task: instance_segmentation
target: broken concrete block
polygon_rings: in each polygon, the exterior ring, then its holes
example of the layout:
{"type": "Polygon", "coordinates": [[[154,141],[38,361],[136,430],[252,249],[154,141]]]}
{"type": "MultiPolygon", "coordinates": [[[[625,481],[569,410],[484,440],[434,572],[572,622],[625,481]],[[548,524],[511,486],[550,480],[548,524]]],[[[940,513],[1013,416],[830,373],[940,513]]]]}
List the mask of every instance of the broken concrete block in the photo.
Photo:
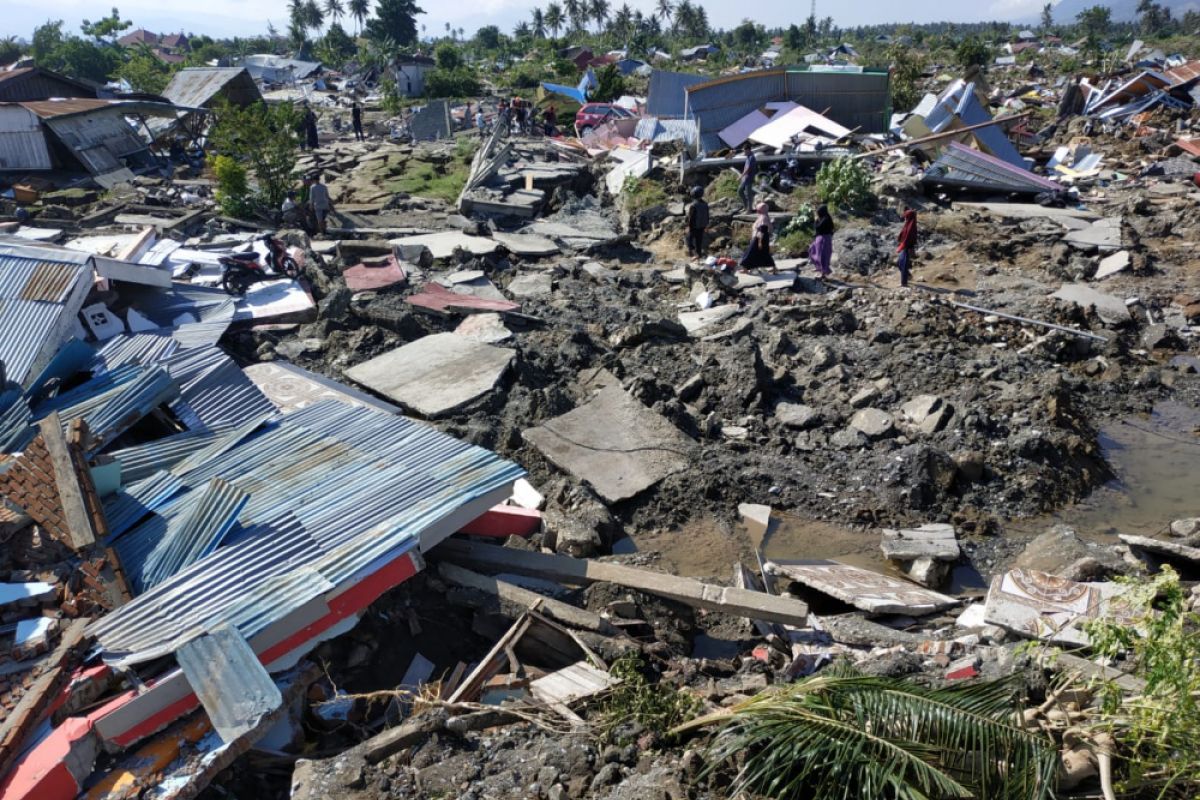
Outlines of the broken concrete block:
{"type": "Polygon", "coordinates": [[[1050,297],[1066,301],[1085,309],[1094,308],[1097,315],[1106,325],[1118,325],[1130,321],[1130,313],[1124,300],[1116,296],[1100,292],[1084,284],[1074,283],[1064,285],[1050,297]]]}
{"type": "Polygon", "coordinates": [[[1106,257],[1101,260],[1094,275],[1094,280],[1101,280],[1128,269],[1131,265],[1131,257],[1129,252],[1125,250],[1121,250],[1106,257]]]}
{"type": "Polygon", "coordinates": [[[493,239],[514,255],[525,257],[536,257],[553,255],[559,252],[559,248],[553,241],[546,237],[532,234],[505,233],[496,231],[492,235],[493,239]]]}
{"type": "Polygon", "coordinates": [[[617,502],[634,496],[666,477],[687,467],[694,443],[667,420],[649,409],[616,384],[602,389],[590,402],[537,427],[525,430],[522,435],[553,463],[588,484],[607,502],[617,502]]]}
{"type": "Polygon", "coordinates": [[[851,419],[849,423],[851,427],[871,439],[878,439],[885,438],[895,432],[894,421],[891,415],[886,412],[876,408],[866,408],[858,411],[851,419]]]}
{"type": "Polygon", "coordinates": [[[547,295],[551,293],[553,288],[553,277],[547,272],[541,273],[524,274],[514,277],[506,287],[509,294],[518,299],[547,295]]]}
{"type": "Polygon", "coordinates": [[[883,529],[881,546],[886,558],[893,560],[910,560],[923,557],[952,562],[958,560],[960,552],[954,527],[948,524],[938,523],[927,523],[916,528],[900,529],[883,529]]]}
{"type": "Polygon", "coordinates": [[[1120,540],[1133,547],[1163,556],[1200,563],[1200,548],[1189,546],[1174,542],[1152,539],[1147,537],[1119,534],[1120,540]]]}
{"type": "Polygon", "coordinates": [[[768,562],[768,571],[778,574],[873,614],[904,614],[922,616],[956,606],[959,601],[955,598],[929,590],[903,580],[858,567],[827,560],[815,560],[778,563],[768,562]]]}
{"type": "Polygon", "coordinates": [[[465,318],[454,331],[455,335],[463,336],[474,341],[490,344],[494,344],[506,341],[512,338],[513,334],[504,324],[501,314],[490,312],[471,315],[465,318]]]}
{"type": "Polygon", "coordinates": [[[1133,621],[1126,606],[1114,601],[1129,590],[1128,586],[1107,582],[1077,582],[1034,570],[1014,569],[993,579],[986,600],[985,622],[1026,637],[1069,645],[1087,646],[1089,642],[1083,627],[1086,622],[1101,618],[1133,621]]]}
{"type": "Polygon", "coordinates": [[[913,581],[928,588],[938,588],[944,584],[950,573],[950,566],[948,562],[928,557],[920,557],[912,560],[900,562],[899,566],[901,571],[913,581]]]}
{"type": "Polygon", "coordinates": [[[741,520],[751,535],[752,539],[760,541],[770,527],[772,507],[768,505],[747,503],[741,503],[738,507],[738,513],[741,520]]]}
{"type": "Polygon", "coordinates": [[[950,680],[960,680],[973,678],[979,676],[979,660],[978,656],[972,655],[960,659],[952,663],[948,666],[944,675],[945,679],[950,680]]]}
{"type": "Polygon", "coordinates": [[[1012,566],[1017,569],[1032,570],[1053,574],[1064,574],[1071,578],[1083,577],[1073,571],[1076,565],[1085,560],[1097,560],[1110,570],[1120,570],[1119,559],[1108,548],[1089,545],[1070,526],[1056,525],[1049,530],[1030,541],[1022,552],[1013,562],[1012,566]]]}
{"type": "Polygon", "coordinates": [[[1194,517],[1175,520],[1170,524],[1170,534],[1177,537],[1189,537],[1200,533],[1200,517],[1194,517]]]}
{"type": "Polygon", "coordinates": [[[863,388],[850,398],[850,406],[860,409],[868,406],[872,403],[879,399],[881,393],[878,388],[872,385],[863,388]]]}
{"type": "Polygon", "coordinates": [[[435,260],[450,258],[456,250],[462,250],[473,256],[483,256],[493,254],[498,248],[500,243],[488,238],[473,236],[456,231],[445,231],[437,233],[418,235],[391,240],[390,243],[403,260],[413,263],[420,263],[407,256],[411,252],[403,249],[410,246],[425,246],[435,260]]]}
{"type": "Polygon", "coordinates": [[[407,408],[430,418],[450,413],[474,401],[494,389],[515,356],[514,351],[477,342],[453,333],[441,333],[427,336],[346,370],[347,377],[402,404],[407,408]]]}
{"type": "Polygon", "coordinates": [[[510,499],[512,503],[520,507],[533,510],[541,509],[545,504],[545,497],[524,478],[518,478],[513,485],[513,493],[510,499]]]}
{"type": "Polygon", "coordinates": [[[807,405],[784,402],[776,403],[774,411],[776,419],[787,427],[800,430],[804,430],[816,427],[821,423],[821,414],[815,409],[807,405]]]}
{"type": "Polygon", "coordinates": [[[740,312],[740,307],[733,305],[723,305],[692,312],[683,312],[678,315],[679,321],[690,335],[699,335],[704,331],[726,320],[740,312]]]}

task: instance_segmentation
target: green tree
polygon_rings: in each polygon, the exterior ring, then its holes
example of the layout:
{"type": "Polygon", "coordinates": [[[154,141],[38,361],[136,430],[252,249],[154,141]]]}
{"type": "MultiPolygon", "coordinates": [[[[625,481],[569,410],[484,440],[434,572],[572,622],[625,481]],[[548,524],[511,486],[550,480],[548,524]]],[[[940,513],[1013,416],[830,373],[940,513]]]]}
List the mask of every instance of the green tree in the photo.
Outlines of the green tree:
{"type": "Polygon", "coordinates": [[[500,45],[500,31],[498,27],[494,25],[487,25],[478,29],[475,36],[475,41],[477,46],[484,50],[491,51],[499,49],[500,45]]]}
{"type": "Polygon", "coordinates": [[[609,64],[603,68],[597,76],[598,85],[592,97],[596,102],[611,102],[628,93],[628,89],[625,79],[620,73],[615,64],[609,64]]]}
{"type": "Polygon", "coordinates": [[[120,66],[122,62],[119,48],[106,45],[102,46],[78,37],[73,36],[64,40],[52,54],[50,68],[74,77],[92,81],[96,83],[105,83],[120,66]]]}
{"type": "Polygon", "coordinates": [[[10,64],[18,60],[22,54],[22,49],[15,36],[10,36],[0,39],[0,65],[5,65],[10,64]]]}
{"type": "Polygon", "coordinates": [[[453,71],[461,67],[463,63],[461,55],[457,47],[448,42],[443,42],[436,47],[435,52],[435,60],[438,68],[449,71],[453,71]]]}
{"type": "Polygon", "coordinates": [[[342,0],[324,0],[323,6],[326,18],[332,21],[332,25],[338,25],[341,19],[345,14],[346,10],[342,0]]]}
{"type": "Polygon", "coordinates": [[[116,71],[113,77],[126,80],[135,92],[154,94],[161,94],[169,81],[172,70],[167,64],[157,57],[147,45],[140,43],[137,47],[128,49],[125,62],[116,71]]]}
{"type": "Polygon", "coordinates": [[[546,28],[543,11],[539,8],[535,7],[532,11],[531,16],[531,31],[533,38],[540,39],[544,39],[546,34],[546,28]]]}
{"type": "Polygon", "coordinates": [[[364,22],[370,14],[370,0],[348,0],[347,5],[347,9],[350,16],[355,20],[356,26],[356,33],[361,33],[364,22]]]}
{"type": "Polygon", "coordinates": [[[664,27],[672,20],[675,7],[671,0],[657,0],[656,7],[656,17],[664,27]]]}
{"type": "Polygon", "coordinates": [[[519,41],[524,42],[532,37],[532,30],[528,22],[522,20],[514,26],[513,33],[514,38],[519,41]]]}
{"type": "Polygon", "coordinates": [[[49,21],[34,29],[31,42],[31,54],[35,62],[40,66],[50,67],[54,53],[62,44],[64,40],[62,30],[63,20],[49,21]]]}
{"type": "Polygon", "coordinates": [[[334,22],[329,27],[319,44],[318,53],[321,61],[335,68],[339,68],[355,55],[357,49],[355,43],[338,22],[334,22]]]}
{"type": "Polygon", "coordinates": [[[113,7],[109,16],[100,19],[95,22],[91,22],[86,19],[82,21],[81,28],[82,33],[98,42],[105,42],[109,44],[115,44],[117,38],[121,31],[128,29],[132,25],[131,21],[121,19],[117,8],[113,7]]]}
{"type": "Polygon", "coordinates": [[[1107,35],[1111,24],[1111,9],[1106,6],[1097,5],[1085,9],[1077,14],[1076,20],[1078,25],[1086,36],[1102,39],[1107,35]]]}
{"type": "Polygon", "coordinates": [[[610,4],[607,0],[587,0],[588,4],[588,12],[590,17],[597,25],[597,33],[602,32],[609,18],[610,4]]]}
{"type": "Polygon", "coordinates": [[[889,51],[888,55],[891,65],[892,108],[896,111],[906,111],[912,109],[918,102],[920,98],[919,86],[923,69],[923,61],[919,53],[911,48],[895,45],[889,51]]]}
{"type": "Polygon", "coordinates": [[[562,7],[556,2],[551,2],[547,7],[544,16],[544,21],[545,25],[550,31],[553,38],[557,40],[559,31],[565,23],[565,18],[562,7]]]}
{"type": "Polygon", "coordinates": [[[216,121],[209,133],[210,152],[215,155],[224,155],[249,166],[257,188],[255,199],[262,212],[272,212],[279,207],[292,183],[292,175],[298,144],[297,132],[301,121],[301,111],[290,103],[272,104],[257,103],[244,108],[222,102],[214,111],[216,121]]]}
{"type": "Polygon", "coordinates": [[[370,38],[378,40],[389,38],[403,46],[411,44],[416,40],[416,26],[415,17],[425,12],[416,5],[415,0],[379,0],[376,10],[376,16],[368,21],[365,34],[370,38]]]}
{"type": "Polygon", "coordinates": [[[957,63],[964,69],[974,66],[983,66],[991,62],[992,58],[991,48],[973,35],[962,40],[956,49],[955,54],[957,63]]]}
{"type": "Polygon", "coordinates": [[[790,50],[797,52],[804,48],[805,44],[804,35],[800,28],[796,24],[791,24],[788,28],[785,34],[785,43],[790,50]]]}
{"type": "Polygon", "coordinates": [[[758,43],[765,34],[763,30],[757,26],[751,19],[743,19],[742,23],[732,30],[732,39],[734,44],[745,52],[757,49],[758,43]]]}
{"type": "Polygon", "coordinates": [[[1053,4],[1047,2],[1043,7],[1041,13],[1041,27],[1044,32],[1049,32],[1053,25],[1053,4]]]}

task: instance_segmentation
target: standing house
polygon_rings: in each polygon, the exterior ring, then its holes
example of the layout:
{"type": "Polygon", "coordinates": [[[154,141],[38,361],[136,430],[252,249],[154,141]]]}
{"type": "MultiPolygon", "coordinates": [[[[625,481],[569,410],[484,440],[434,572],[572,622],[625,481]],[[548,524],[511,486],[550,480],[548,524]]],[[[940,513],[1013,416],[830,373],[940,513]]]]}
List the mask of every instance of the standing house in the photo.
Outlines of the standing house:
{"type": "Polygon", "coordinates": [[[95,87],[90,84],[37,67],[27,67],[0,71],[0,102],[17,102],[45,100],[51,98],[95,98],[97,94],[95,87]]]}
{"type": "Polygon", "coordinates": [[[436,67],[436,62],[431,57],[419,55],[399,56],[394,60],[391,68],[392,78],[395,83],[397,92],[403,97],[416,97],[424,95],[426,75],[436,67]]]}

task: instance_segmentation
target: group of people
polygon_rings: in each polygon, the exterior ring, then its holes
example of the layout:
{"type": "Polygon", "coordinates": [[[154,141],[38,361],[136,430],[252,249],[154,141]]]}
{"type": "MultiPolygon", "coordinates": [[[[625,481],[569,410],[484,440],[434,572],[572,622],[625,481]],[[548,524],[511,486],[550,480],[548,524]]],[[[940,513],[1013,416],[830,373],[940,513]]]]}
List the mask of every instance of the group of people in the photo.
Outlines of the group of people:
{"type": "MultiPolygon", "coordinates": [[[[537,108],[532,102],[515,95],[511,100],[501,99],[497,108],[496,124],[505,132],[532,133],[539,124],[543,132],[545,136],[554,136],[557,130],[557,110],[553,104],[548,105],[541,113],[539,122],[537,108]]],[[[484,116],[481,105],[475,113],[475,125],[482,139],[486,133],[484,116]]]]}
{"type": "Polygon", "coordinates": [[[334,210],[327,184],[322,183],[322,176],[320,172],[304,176],[302,188],[298,194],[295,190],[288,191],[281,207],[282,216],[284,224],[300,227],[310,234],[327,234],[327,220],[334,210]]]}
{"type": "MultiPolygon", "coordinates": [[[[754,208],[756,216],[752,225],[750,241],[738,264],[742,268],[775,267],[771,249],[772,224],[767,203],[759,202],[754,208]]],[[[808,251],[808,258],[819,278],[824,279],[832,273],[834,223],[827,206],[822,204],[815,210],[813,221],[814,236],[808,251]]],[[[709,207],[703,196],[703,188],[698,186],[691,190],[692,199],[685,208],[686,245],[689,256],[701,258],[705,256],[705,238],[710,219],[709,207]]],[[[905,207],[902,214],[903,224],[899,234],[896,252],[901,287],[907,287],[911,276],[914,255],[918,242],[917,214],[914,209],[905,207]]],[[[749,195],[741,197],[744,203],[752,199],[754,191],[750,188],[749,195]]],[[[739,186],[739,196],[745,183],[745,168],[739,186]]],[[[755,167],[751,165],[751,180],[755,167]]]]}

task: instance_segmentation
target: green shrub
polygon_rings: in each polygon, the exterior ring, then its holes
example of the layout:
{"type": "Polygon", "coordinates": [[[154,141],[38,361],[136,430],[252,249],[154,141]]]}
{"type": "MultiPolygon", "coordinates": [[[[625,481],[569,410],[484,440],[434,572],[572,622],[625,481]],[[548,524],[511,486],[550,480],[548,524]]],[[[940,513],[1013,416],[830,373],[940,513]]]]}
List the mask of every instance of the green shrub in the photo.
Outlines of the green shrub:
{"type": "Polygon", "coordinates": [[[701,702],[695,697],[663,683],[651,684],[644,675],[645,666],[640,656],[636,653],[621,657],[611,665],[610,674],[620,680],[601,708],[602,737],[608,741],[615,741],[618,729],[625,724],[636,721],[643,729],[666,736],[670,730],[694,718],[702,708],[701,702]]]}
{"type": "Polygon", "coordinates": [[[212,168],[217,182],[216,199],[223,213],[228,216],[238,218],[248,215],[250,208],[250,190],[245,167],[232,157],[225,155],[217,155],[212,160],[212,168]]]}
{"type": "Polygon", "coordinates": [[[816,180],[819,196],[827,204],[856,213],[867,211],[873,207],[876,199],[871,189],[869,172],[860,160],[849,157],[841,157],[834,161],[825,163],[817,173],[816,180]]]}
{"type": "Polygon", "coordinates": [[[724,170],[708,186],[705,193],[709,202],[714,202],[724,199],[732,199],[738,197],[739,176],[730,170],[724,170]]]}
{"type": "Polygon", "coordinates": [[[802,255],[807,251],[814,237],[813,208],[810,204],[803,204],[795,209],[794,215],[780,231],[776,241],[776,249],[779,254],[786,253],[792,255],[802,255]]]}
{"type": "Polygon", "coordinates": [[[453,69],[435,69],[426,76],[426,94],[433,98],[470,97],[481,94],[480,82],[472,71],[464,67],[453,69]]]}
{"type": "Polygon", "coordinates": [[[289,103],[267,105],[259,102],[243,109],[224,102],[216,108],[216,122],[209,134],[210,151],[249,165],[254,180],[256,205],[274,210],[279,207],[291,185],[298,139],[297,133],[302,119],[299,109],[289,103]]]}
{"type": "Polygon", "coordinates": [[[660,184],[652,180],[630,176],[624,182],[621,192],[626,209],[633,215],[657,206],[665,206],[668,202],[667,194],[660,184]]]}

